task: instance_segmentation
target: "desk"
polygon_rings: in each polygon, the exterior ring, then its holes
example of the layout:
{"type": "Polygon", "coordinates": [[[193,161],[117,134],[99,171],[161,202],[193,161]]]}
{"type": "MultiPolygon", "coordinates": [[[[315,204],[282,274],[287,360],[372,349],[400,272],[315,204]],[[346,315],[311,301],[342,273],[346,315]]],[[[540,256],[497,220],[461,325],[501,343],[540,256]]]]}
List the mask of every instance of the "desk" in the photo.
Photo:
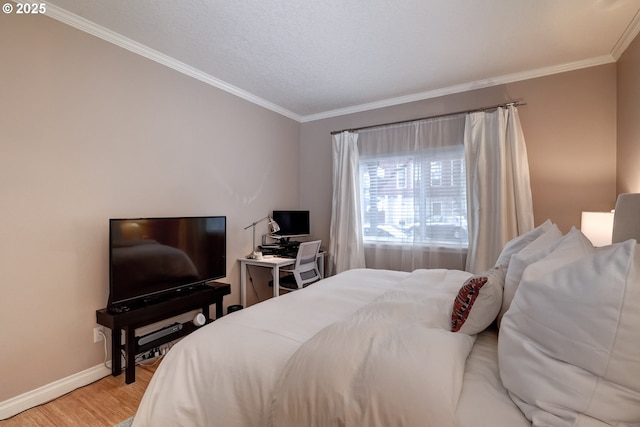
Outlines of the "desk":
{"type": "MultiPolygon", "coordinates": [[[[287,258],[267,255],[260,259],[237,258],[241,265],[240,267],[241,281],[241,305],[246,308],[246,290],[247,270],[249,266],[257,266],[271,269],[273,277],[273,296],[275,297],[279,296],[279,268],[294,265],[296,260],[295,258],[287,258]]],[[[325,252],[320,252],[316,260],[321,278],[324,278],[324,258],[325,252]]]]}

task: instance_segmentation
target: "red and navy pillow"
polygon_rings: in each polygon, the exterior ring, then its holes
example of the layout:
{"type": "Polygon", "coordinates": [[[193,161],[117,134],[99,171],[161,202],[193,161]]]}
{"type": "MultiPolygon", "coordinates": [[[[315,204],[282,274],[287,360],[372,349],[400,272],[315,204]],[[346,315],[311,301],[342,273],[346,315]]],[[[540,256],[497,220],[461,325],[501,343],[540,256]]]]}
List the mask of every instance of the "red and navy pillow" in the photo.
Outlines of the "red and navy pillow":
{"type": "Polygon", "coordinates": [[[506,272],[504,267],[495,267],[479,275],[472,276],[465,281],[454,300],[451,319],[451,332],[460,332],[472,335],[476,334],[487,328],[495,319],[499,312],[502,304],[502,295],[505,276],[506,272]]]}

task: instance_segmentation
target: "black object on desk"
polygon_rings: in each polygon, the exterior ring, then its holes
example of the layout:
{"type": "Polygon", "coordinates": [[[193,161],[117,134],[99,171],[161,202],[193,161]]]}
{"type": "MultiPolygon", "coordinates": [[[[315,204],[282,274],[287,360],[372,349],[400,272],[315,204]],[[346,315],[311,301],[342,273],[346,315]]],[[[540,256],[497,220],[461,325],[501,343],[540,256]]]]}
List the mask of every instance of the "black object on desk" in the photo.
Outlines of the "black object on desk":
{"type": "Polygon", "coordinates": [[[296,258],[300,242],[294,241],[288,242],[282,242],[277,244],[263,245],[259,246],[261,250],[264,255],[273,255],[281,257],[290,258],[296,258]]]}
{"type": "Polygon", "coordinates": [[[129,384],[135,381],[135,355],[187,335],[198,328],[191,322],[186,322],[175,332],[163,336],[155,340],[139,345],[135,333],[135,329],[200,308],[208,324],[223,315],[223,296],[230,294],[230,285],[214,282],[146,304],[132,306],[115,311],[105,308],[96,311],[97,323],[111,329],[112,369],[112,375],[117,377],[122,371],[120,351],[124,347],[126,359],[126,367],[125,382],[129,384]],[[209,315],[209,307],[215,303],[215,318],[211,319],[209,315]],[[125,330],[125,345],[121,345],[121,330],[125,330]]]}

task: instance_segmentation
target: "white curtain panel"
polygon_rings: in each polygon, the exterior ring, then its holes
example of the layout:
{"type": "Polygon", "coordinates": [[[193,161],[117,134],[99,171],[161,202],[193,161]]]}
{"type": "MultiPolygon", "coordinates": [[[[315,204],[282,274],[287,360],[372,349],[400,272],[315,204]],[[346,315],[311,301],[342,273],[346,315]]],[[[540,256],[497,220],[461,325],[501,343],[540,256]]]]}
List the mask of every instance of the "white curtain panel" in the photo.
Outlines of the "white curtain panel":
{"type": "Polygon", "coordinates": [[[359,181],[359,157],[357,144],[358,134],[350,132],[343,132],[332,136],[333,167],[333,181],[332,214],[331,218],[329,252],[328,275],[336,274],[351,269],[365,267],[364,247],[362,233],[362,228],[359,181]]]}
{"type": "MultiPolygon", "coordinates": [[[[439,222],[459,220],[461,229],[466,221],[466,204],[464,170],[463,163],[465,114],[448,116],[361,130],[358,142],[361,166],[369,163],[369,180],[373,182],[375,173],[371,171],[378,165],[379,192],[377,197],[381,204],[378,231],[387,232],[395,230],[401,237],[374,235],[365,236],[365,260],[368,268],[410,271],[421,268],[444,268],[464,270],[466,259],[466,229],[462,230],[465,235],[458,238],[446,235],[434,238],[430,223],[437,217],[439,222]],[[408,164],[406,189],[396,182],[394,188],[388,191],[392,173],[401,169],[408,164]],[[453,172],[454,164],[460,166],[453,172]]],[[[368,225],[375,230],[374,224],[365,220],[365,229],[368,225]]]]}
{"type": "Polygon", "coordinates": [[[466,263],[466,270],[473,273],[479,273],[493,266],[505,244],[514,237],[532,229],[534,225],[528,161],[525,142],[516,106],[510,106],[489,112],[477,112],[468,114],[466,119],[464,139],[467,174],[467,183],[469,247],[466,263]]]}

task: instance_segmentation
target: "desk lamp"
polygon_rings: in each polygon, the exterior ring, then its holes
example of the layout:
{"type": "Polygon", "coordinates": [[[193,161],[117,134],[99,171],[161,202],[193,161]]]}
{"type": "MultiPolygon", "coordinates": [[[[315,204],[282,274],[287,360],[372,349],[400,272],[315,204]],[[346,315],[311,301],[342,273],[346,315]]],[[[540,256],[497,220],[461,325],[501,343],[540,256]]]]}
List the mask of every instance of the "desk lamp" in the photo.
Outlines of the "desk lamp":
{"type": "Polygon", "coordinates": [[[245,230],[251,227],[253,228],[253,241],[252,239],[253,247],[253,252],[245,258],[252,259],[261,259],[263,254],[255,249],[257,249],[255,237],[255,226],[259,223],[265,220],[269,220],[270,233],[274,233],[280,230],[280,226],[268,215],[255,222],[244,228],[245,230]]]}

